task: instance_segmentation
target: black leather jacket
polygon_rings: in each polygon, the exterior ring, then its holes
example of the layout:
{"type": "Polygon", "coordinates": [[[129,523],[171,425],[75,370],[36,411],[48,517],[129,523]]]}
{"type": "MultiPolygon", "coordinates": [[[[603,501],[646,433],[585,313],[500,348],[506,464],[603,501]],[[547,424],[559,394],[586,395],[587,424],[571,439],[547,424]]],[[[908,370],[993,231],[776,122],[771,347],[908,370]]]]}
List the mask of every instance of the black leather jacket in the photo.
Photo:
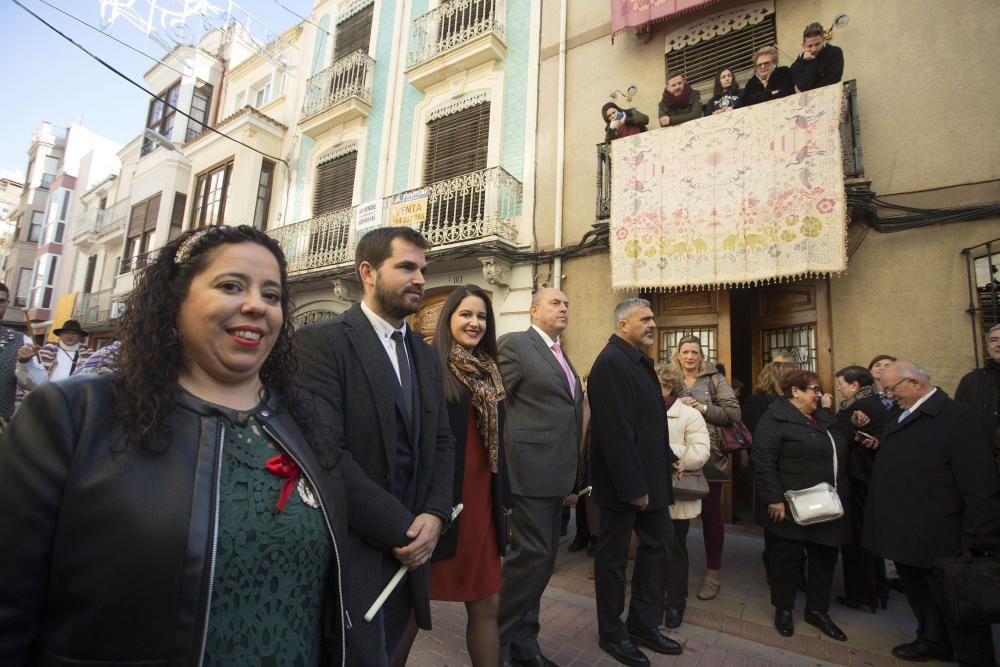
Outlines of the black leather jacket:
{"type": "MultiPolygon", "coordinates": [[[[178,666],[200,665],[203,658],[217,536],[218,483],[225,427],[234,414],[183,392],[169,418],[172,437],[168,451],[154,455],[136,448],[121,450],[122,429],[116,417],[111,376],[78,376],[33,390],[0,442],[0,663],[4,665],[108,665],[178,666]]],[[[336,537],[346,533],[346,497],[339,467],[327,472],[320,465],[287,410],[273,398],[256,415],[266,433],[296,460],[317,491],[332,541],[333,555],[327,577],[322,625],[324,665],[343,665],[347,626],[343,610],[343,567],[336,537]]]]}

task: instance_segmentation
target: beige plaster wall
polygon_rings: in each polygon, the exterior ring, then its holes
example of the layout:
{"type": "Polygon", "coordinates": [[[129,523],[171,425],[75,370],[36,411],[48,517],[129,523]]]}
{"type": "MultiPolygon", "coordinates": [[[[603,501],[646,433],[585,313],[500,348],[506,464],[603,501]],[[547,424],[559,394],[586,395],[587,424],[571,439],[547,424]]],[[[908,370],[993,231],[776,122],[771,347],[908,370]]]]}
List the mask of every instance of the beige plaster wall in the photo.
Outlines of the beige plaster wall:
{"type": "Polygon", "coordinates": [[[830,280],[834,368],[855,364],[866,365],[877,354],[884,353],[913,360],[929,370],[936,384],[953,393],[961,376],[976,366],[973,351],[971,320],[966,311],[969,301],[966,262],[961,250],[1000,237],[1000,219],[994,219],[934,227],[889,234],[869,233],[851,259],[847,274],[830,280]]]}
{"type": "Polygon", "coordinates": [[[571,259],[563,264],[565,278],[561,287],[570,302],[570,321],[562,337],[567,351],[581,377],[588,373],[594,360],[614,330],[614,320],[613,313],[615,304],[633,294],[615,293],[611,291],[607,256],[602,254],[571,259]]]}

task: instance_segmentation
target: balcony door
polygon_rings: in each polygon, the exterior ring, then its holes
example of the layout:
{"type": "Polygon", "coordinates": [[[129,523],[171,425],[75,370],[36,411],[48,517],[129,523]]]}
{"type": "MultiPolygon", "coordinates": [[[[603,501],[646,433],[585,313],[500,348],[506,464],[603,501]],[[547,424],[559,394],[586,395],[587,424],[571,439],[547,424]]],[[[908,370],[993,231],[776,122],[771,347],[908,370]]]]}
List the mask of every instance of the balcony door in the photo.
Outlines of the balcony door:
{"type": "Polygon", "coordinates": [[[353,196],[357,162],[357,150],[336,151],[328,157],[322,158],[317,166],[313,203],[313,217],[329,215],[331,219],[314,224],[310,233],[309,253],[335,252],[339,249],[347,246],[350,241],[350,212],[353,196]]]}
{"type": "Polygon", "coordinates": [[[483,220],[486,197],[485,182],[477,178],[487,167],[487,156],[489,144],[490,102],[485,101],[428,122],[428,141],[424,164],[424,183],[431,187],[426,223],[432,230],[470,225],[483,220]]]}

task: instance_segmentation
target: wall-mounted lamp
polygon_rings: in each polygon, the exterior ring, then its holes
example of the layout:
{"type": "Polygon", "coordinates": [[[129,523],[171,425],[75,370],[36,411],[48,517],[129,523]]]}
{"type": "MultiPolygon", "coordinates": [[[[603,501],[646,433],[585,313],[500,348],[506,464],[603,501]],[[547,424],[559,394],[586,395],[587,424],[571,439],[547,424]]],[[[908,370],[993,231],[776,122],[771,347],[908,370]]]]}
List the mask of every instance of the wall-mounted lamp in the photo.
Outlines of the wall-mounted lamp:
{"type": "Polygon", "coordinates": [[[825,31],[824,37],[826,41],[832,40],[834,27],[841,28],[849,24],[849,16],[845,13],[840,13],[835,18],[830,28],[825,31]]]}
{"type": "Polygon", "coordinates": [[[609,93],[608,97],[612,99],[618,99],[618,95],[621,95],[627,102],[631,102],[633,98],[637,93],[638,89],[635,85],[630,85],[624,93],[617,89],[609,93]]]}

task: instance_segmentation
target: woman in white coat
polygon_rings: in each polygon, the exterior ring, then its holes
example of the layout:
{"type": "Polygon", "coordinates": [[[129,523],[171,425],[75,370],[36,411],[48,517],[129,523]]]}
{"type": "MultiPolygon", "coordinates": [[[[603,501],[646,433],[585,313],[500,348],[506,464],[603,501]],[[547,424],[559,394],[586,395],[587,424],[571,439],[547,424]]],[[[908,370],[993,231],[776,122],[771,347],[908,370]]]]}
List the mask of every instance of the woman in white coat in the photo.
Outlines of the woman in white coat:
{"type": "MultiPolygon", "coordinates": [[[[667,365],[657,370],[665,403],[667,407],[669,442],[684,471],[700,470],[710,457],[710,438],[706,423],[701,413],[678,399],[685,389],[683,378],[667,365]]],[[[686,542],[690,520],[701,515],[701,499],[691,500],[676,500],[669,509],[674,529],[674,540],[667,569],[664,623],[671,630],[681,625],[688,595],[688,574],[689,562],[686,542]]]]}

